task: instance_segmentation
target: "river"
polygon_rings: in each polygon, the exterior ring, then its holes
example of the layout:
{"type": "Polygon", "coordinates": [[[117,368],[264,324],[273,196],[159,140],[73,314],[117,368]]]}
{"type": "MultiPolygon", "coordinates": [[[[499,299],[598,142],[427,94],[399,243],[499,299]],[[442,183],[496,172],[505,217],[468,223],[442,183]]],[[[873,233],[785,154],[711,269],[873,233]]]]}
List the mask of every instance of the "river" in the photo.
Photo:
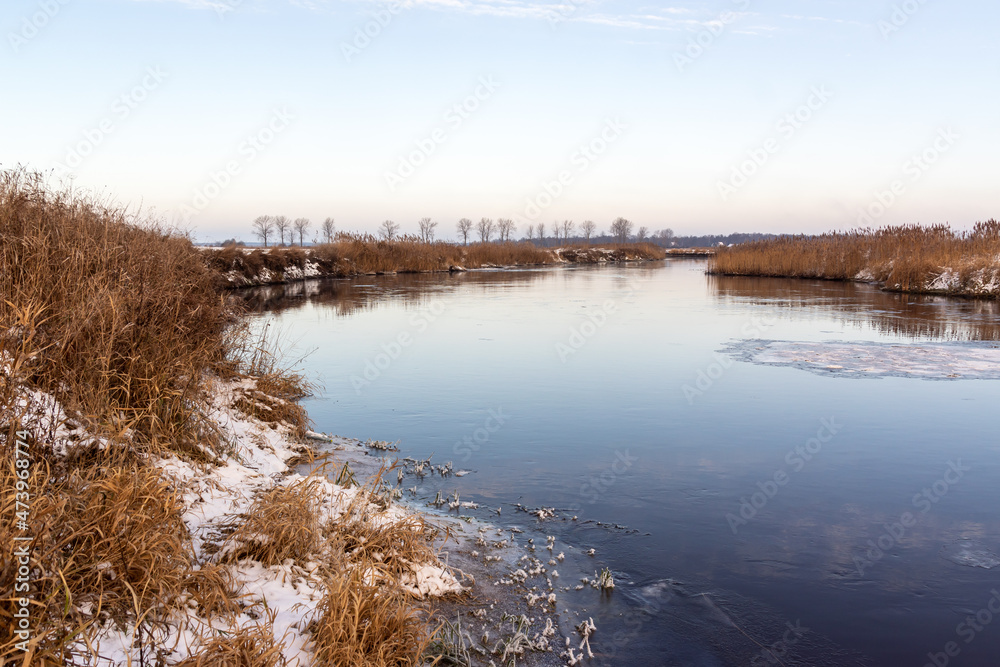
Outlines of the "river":
{"type": "Polygon", "coordinates": [[[872,360],[918,357],[934,345],[935,363],[953,351],[994,351],[1000,338],[1000,310],[995,302],[883,293],[870,285],[818,281],[708,277],[704,261],[686,259],[638,264],[390,276],[318,281],[244,291],[259,321],[268,321],[323,388],[303,402],[319,431],[399,442],[400,456],[427,458],[472,472],[462,477],[428,478],[418,485],[415,502],[455,492],[481,506],[472,513],[522,530],[542,545],[549,534],[568,555],[561,584],[573,585],[572,574],[610,568],[618,585],[609,596],[590,588],[564,593],[560,602],[595,618],[595,664],[650,665],[997,665],[1000,661],[1000,502],[1000,444],[995,423],[1000,391],[993,366],[944,368],[921,377],[871,371],[872,360]],[[849,350],[839,362],[762,363],[753,356],[773,341],[808,345],[807,355],[837,344],[849,350]],[[554,508],[555,517],[541,520],[521,509],[554,508]],[[870,351],[864,368],[851,366],[858,350],[870,351]]]}

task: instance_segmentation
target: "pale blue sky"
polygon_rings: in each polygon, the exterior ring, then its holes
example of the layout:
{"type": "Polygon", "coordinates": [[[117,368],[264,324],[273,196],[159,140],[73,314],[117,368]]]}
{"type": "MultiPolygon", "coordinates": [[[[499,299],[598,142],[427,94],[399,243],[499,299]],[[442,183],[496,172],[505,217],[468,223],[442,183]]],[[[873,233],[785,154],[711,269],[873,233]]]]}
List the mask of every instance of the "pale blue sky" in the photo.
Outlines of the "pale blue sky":
{"type": "Polygon", "coordinates": [[[5,0],[0,13],[6,103],[0,109],[0,164],[72,172],[75,184],[185,221],[201,240],[249,235],[249,220],[261,213],[336,220],[339,229],[372,230],[387,217],[414,233],[418,218],[432,216],[449,237],[459,217],[513,217],[521,222],[594,219],[602,229],[619,214],[654,229],[670,226],[679,234],[745,231],[812,232],[857,226],[861,207],[875,224],[950,222],[959,228],[1000,213],[996,163],[1000,140],[1000,49],[995,41],[1000,12],[997,2],[924,0],[687,0],[666,4],[621,0],[409,0],[397,3],[320,0],[5,0]],[[926,151],[933,164],[906,163],[926,151]],[[374,37],[355,39],[367,27],[374,37]],[[783,120],[798,111],[802,122],[783,120]],[[579,148],[594,142],[589,157],[579,148]]]}

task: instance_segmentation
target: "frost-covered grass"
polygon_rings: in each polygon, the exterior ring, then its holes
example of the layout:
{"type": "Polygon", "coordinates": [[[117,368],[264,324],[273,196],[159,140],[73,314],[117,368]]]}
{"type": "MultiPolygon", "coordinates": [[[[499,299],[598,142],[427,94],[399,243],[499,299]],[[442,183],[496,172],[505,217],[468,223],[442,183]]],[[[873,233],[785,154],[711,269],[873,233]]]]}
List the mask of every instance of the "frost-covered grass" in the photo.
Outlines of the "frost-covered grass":
{"type": "Polygon", "coordinates": [[[970,296],[1000,297],[1000,221],[978,222],[970,232],[957,233],[945,225],[892,227],[876,230],[868,229],[845,233],[831,233],[816,237],[789,237],[753,242],[719,250],[710,263],[709,272],[730,275],[821,278],[874,282],[890,290],[921,293],[937,293],[970,296]]]}

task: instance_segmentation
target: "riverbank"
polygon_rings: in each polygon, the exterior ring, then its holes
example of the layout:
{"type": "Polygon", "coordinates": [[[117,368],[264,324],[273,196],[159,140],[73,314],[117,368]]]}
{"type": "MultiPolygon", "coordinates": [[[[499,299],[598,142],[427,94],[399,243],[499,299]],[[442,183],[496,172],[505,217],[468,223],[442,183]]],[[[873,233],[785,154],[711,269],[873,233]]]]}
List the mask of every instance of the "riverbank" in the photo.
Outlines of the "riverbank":
{"type": "Polygon", "coordinates": [[[858,281],[877,284],[884,290],[911,293],[986,298],[1000,298],[1000,221],[977,222],[970,232],[953,232],[946,224],[927,227],[907,226],[842,233],[830,233],[817,237],[788,237],[750,243],[720,249],[709,263],[709,274],[772,277],[795,277],[820,279],[858,281]]]}
{"type": "Polygon", "coordinates": [[[568,264],[585,264],[661,260],[668,255],[664,249],[648,243],[625,244],[606,247],[588,246],[571,246],[555,248],[542,248],[526,242],[485,243],[462,246],[444,242],[427,243],[408,239],[387,241],[367,236],[341,235],[336,242],[308,248],[246,248],[231,246],[221,249],[209,248],[201,250],[207,264],[219,277],[220,284],[225,288],[232,288],[279,284],[310,278],[409,273],[456,272],[486,268],[508,268],[568,264]]]}
{"type": "MultiPolygon", "coordinates": [[[[503,529],[468,518],[446,517],[397,502],[403,491],[383,481],[385,444],[299,432],[297,424],[265,420],[247,413],[270,413],[256,378],[211,381],[206,416],[228,443],[228,451],[210,466],[175,455],[149,457],[144,468],[127,471],[139,477],[142,493],[124,498],[130,485],[113,469],[103,471],[112,481],[100,486],[119,510],[137,513],[150,502],[162,506],[152,519],[169,517],[175,544],[147,521],[129,524],[129,516],[118,517],[128,543],[117,560],[113,549],[97,548],[94,554],[77,554],[79,566],[94,567],[96,578],[70,601],[64,642],[58,653],[86,664],[113,666],[154,663],[191,666],[247,655],[271,657],[241,665],[363,665],[422,664],[440,656],[467,657],[469,666],[515,657],[523,665],[561,665],[579,658],[579,638],[572,640],[573,655],[559,625],[552,580],[544,563],[505,537],[503,529]],[[171,576],[163,560],[185,560],[184,581],[171,597],[143,614],[115,614],[108,608],[108,583],[129,577],[144,590],[157,587],[155,580],[135,581],[144,563],[151,577],[171,576]],[[367,629],[351,627],[351,615],[363,616],[367,629]],[[159,547],[141,543],[143,538],[161,541],[159,547]]],[[[77,425],[53,396],[29,390],[15,401],[24,408],[18,424],[35,457],[71,464],[91,454],[96,437],[77,425]]],[[[52,654],[49,640],[60,628],[38,624],[27,630],[28,652],[52,654]]],[[[40,518],[77,522],[68,516],[40,518]]],[[[19,658],[16,648],[4,656],[19,658]]]]}

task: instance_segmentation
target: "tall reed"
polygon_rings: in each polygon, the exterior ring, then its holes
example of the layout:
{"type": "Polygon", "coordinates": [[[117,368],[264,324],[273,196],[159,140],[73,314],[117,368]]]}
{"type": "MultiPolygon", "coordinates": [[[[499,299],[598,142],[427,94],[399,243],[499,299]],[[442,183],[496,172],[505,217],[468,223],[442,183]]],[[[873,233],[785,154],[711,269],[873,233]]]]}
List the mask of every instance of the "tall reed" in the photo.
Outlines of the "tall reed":
{"type": "Polygon", "coordinates": [[[829,233],[816,237],[789,237],[753,242],[719,250],[709,264],[710,273],[730,275],[862,280],[880,283],[887,289],[909,292],[933,292],[1000,297],[1000,222],[992,220],[976,223],[971,231],[956,232],[946,225],[923,226],[912,225],[829,233]]]}

